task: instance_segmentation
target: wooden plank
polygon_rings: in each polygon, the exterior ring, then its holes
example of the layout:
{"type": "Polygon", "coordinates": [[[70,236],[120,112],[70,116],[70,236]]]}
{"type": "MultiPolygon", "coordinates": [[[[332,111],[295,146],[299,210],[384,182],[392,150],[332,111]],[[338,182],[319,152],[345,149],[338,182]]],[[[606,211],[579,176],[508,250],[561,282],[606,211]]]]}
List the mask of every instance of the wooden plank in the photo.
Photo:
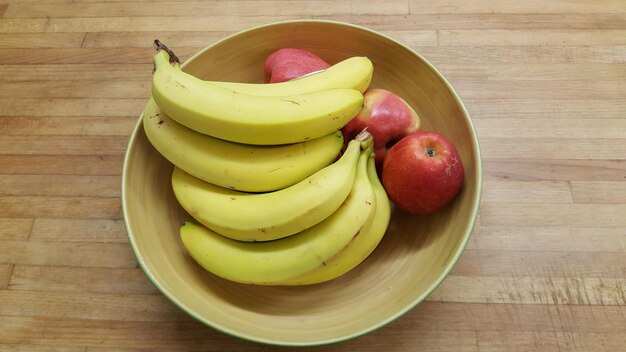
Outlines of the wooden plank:
{"type": "Polygon", "coordinates": [[[561,64],[519,64],[486,64],[482,65],[446,64],[438,67],[445,76],[454,80],[487,80],[491,81],[508,80],[538,80],[542,81],[547,80],[563,81],[572,80],[576,81],[583,80],[597,81],[604,80],[626,80],[626,65],[622,63],[611,64],[609,63],[583,63],[561,64]]]}
{"type": "Polygon", "coordinates": [[[3,264],[1,265],[0,266],[0,291],[3,290],[7,289],[12,273],[13,269],[14,266],[10,264],[3,264]]]}
{"type": "Polygon", "coordinates": [[[495,203],[504,202],[539,203],[572,203],[572,192],[569,183],[561,181],[526,181],[504,180],[490,180],[484,183],[482,198],[483,202],[495,203]]]}
{"type": "Polygon", "coordinates": [[[0,65],[0,81],[5,82],[17,82],[41,80],[66,80],[69,76],[73,80],[123,80],[128,81],[137,80],[142,81],[151,79],[152,76],[153,64],[125,64],[121,66],[115,66],[108,64],[38,64],[34,65],[18,64],[13,65],[0,65]]]}
{"type": "Polygon", "coordinates": [[[15,218],[0,218],[0,240],[26,240],[29,238],[33,224],[33,219],[15,218]]]}
{"type": "MultiPolygon", "coordinates": [[[[476,333],[472,331],[412,331],[407,327],[406,329],[392,332],[394,339],[386,342],[382,337],[386,335],[377,331],[354,340],[344,342],[337,344],[326,345],[322,347],[307,347],[305,351],[352,352],[367,352],[387,349],[398,352],[427,351],[479,352],[477,345],[476,333]]],[[[204,351],[214,352],[233,351],[259,352],[278,351],[291,348],[285,348],[242,342],[226,347],[221,343],[207,343],[210,347],[205,346],[204,351]]],[[[161,352],[172,351],[166,348],[162,349],[156,346],[149,349],[120,347],[108,347],[88,346],[86,352],[141,352],[154,351],[161,352]]],[[[185,343],[186,351],[195,351],[197,347],[188,347],[185,343]]]]}
{"type": "Polygon", "coordinates": [[[0,212],[4,217],[27,218],[45,217],[52,218],[69,218],[92,219],[121,219],[121,202],[120,198],[114,197],[107,198],[103,197],[86,197],[32,196],[0,196],[0,212]]]}
{"type": "Polygon", "coordinates": [[[434,29],[443,30],[486,29],[543,29],[553,29],[557,30],[570,29],[626,29],[626,19],[620,12],[588,13],[574,13],[570,12],[550,13],[470,13],[458,11],[450,11],[434,14],[412,14],[407,16],[389,15],[361,15],[357,16],[343,15],[313,16],[313,18],[348,22],[367,27],[378,31],[393,30],[413,30],[434,29]]]}
{"type": "MultiPolygon", "coordinates": [[[[623,313],[626,308],[617,306],[571,306],[479,304],[427,302],[422,304],[394,323],[394,330],[400,337],[414,335],[416,331],[428,332],[489,330],[502,331],[553,331],[557,329],[563,331],[609,333],[622,333],[626,318],[623,313]]],[[[71,343],[89,346],[93,345],[142,348],[149,348],[153,346],[166,349],[199,350],[209,344],[213,347],[219,346],[224,350],[233,350],[221,344],[228,343],[232,338],[194,322],[167,323],[133,322],[117,322],[113,324],[105,321],[33,317],[0,317],[0,339],[9,342],[24,339],[37,343],[53,343],[62,344],[70,339],[74,339],[71,343]]],[[[244,341],[233,340],[236,346],[250,348],[244,341]]]]}
{"type": "Polygon", "coordinates": [[[68,117],[77,116],[89,116],[126,117],[135,112],[137,117],[139,117],[147,101],[147,97],[143,99],[0,99],[0,116],[27,116],[31,117],[48,116],[64,116],[68,117]]]}
{"type": "Polygon", "coordinates": [[[208,345],[214,350],[245,351],[256,345],[243,341],[209,328],[190,318],[187,322],[127,322],[84,319],[34,317],[12,317],[0,316],[0,341],[7,343],[18,343],[24,341],[37,344],[59,344],[102,347],[109,351],[113,348],[161,349],[169,350],[205,351],[208,345]]]}
{"type": "Polygon", "coordinates": [[[83,156],[61,155],[0,155],[0,168],[3,174],[29,174],[54,175],[121,175],[123,163],[123,155],[109,156],[83,156]]]}
{"type": "Polygon", "coordinates": [[[438,46],[439,42],[438,31],[430,29],[423,29],[419,30],[413,29],[409,29],[405,30],[385,30],[381,31],[381,33],[403,43],[411,47],[434,46],[438,46]]]}
{"type": "Polygon", "coordinates": [[[38,154],[67,155],[119,155],[124,154],[128,141],[128,137],[124,136],[85,136],[75,135],[69,136],[47,135],[32,136],[18,135],[6,135],[0,141],[0,154],[25,154],[29,155],[38,154]]]}
{"type": "Polygon", "coordinates": [[[37,265],[91,267],[136,268],[137,262],[128,244],[106,243],[108,244],[94,243],[43,242],[31,241],[0,241],[3,250],[0,253],[0,264],[37,265]]]}
{"type": "Polygon", "coordinates": [[[523,119],[502,117],[498,119],[494,118],[479,118],[473,121],[480,137],[511,138],[626,138],[626,119],[540,119],[523,119]]]}
{"type": "MultiPolygon", "coordinates": [[[[152,32],[92,32],[86,33],[85,40],[82,47],[89,48],[143,48],[152,47],[154,39],[158,39],[168,45],[172,45],[173,48],[194,47],[202,47],[207,46],[231,34],[231,32],[219,31],[200,31],[194,32],[184,31],[156,31],[152,32]]],[[[149,71],[151,72],[152,66],[149,71]]]]}
{"type": "Polygon", "coordinates": [[[121,193],[121,182],[118,176],[85,176],[63,175],[0,175],[0,196],[57,196],[80,197],[118,197],[121,193]]]}
{"type": "MultiPolygon", "coordinates": [[[[492,45],[488,46],[467,47],[463,46],[443,46],[433,47],[427,46],[416,48],[416,51],[437,66],[449,64],[467,64],[471,65],[488,63],[495,64],[505,64],[509,63],[518,64],[553,64],[576,63],[626,63],[626,46],[502,46],[492,45]]],[[[0,58],[3,56],[0,50],[0,58]]]]}
{"type": "Polygon", "coordinates": [[[58,98],[76,99],[79,98],[91,98],[95,97],[102,98],[146,98],[150,96],[151,92],[151,81],[145,81],[93,80],[63,80],[61,81],[42,81],[14,82],[10,85],[0,85],[0,99],[5,98],[39,98],[43,99],[58,98]]]}
{"type": "Polygon", "coordinates": [[[560,352],[565,351],[594,352],[619,351],[622,347],[626,345],[626,334],[622,333],[593,333],[562,331],[523,331],[519,332],[503,331],[477,331],[478,339],[478,345],[481,352],[512,351],[537,352],[560,352]]]}
{"type": "MultiPolygon", "coordinates": [[[[433,331],[425,332],[409,330],[405,331],[393,331],[394,341],[384,341],[384,333],[377,332],[361,337],[357,341],[326,346],[322,349],[314,348],[310,350],[367,352],[375,349],[408,352],[416,350],[425,351],[491,352],[507,351],[514,352],[560,352],[564,351],[593,352],[617,351],[626,344],[626,334],[614,333],[601,333],[538,331],[433,331]]],[[[143,349],[116,349],[93,347],[88,347],[86,352],[147,352],[143,349]]],[[[266,351],[268,347],[260,346],[249,346],[249,351],[266,351]]]]}
{"type": "Polygon", "coordinates": [[[540,227],[493,225],[479,225],[474,228],[472,240],[468,245],[467,249],[490,250],[525,251],[563,251],[586,252],[623,252],[626,248],[623,243],[626,238],[626,228],[622,227],[611,228],[593,227],[540,227]]]}
{"type": "MultiPolygon", "coordinates": [[[[17,65],[24,64],[28,65],[43,64],[49,65],[54,64],[117,64],[122,63],[127,64],[151,64],[154,51],[154,49],[142,48],[71,48],[67,49],[51,48],[27,48],[23,49],[0,49],[0,64],[12,64],[17,65]]],[[[183,61],[199,49],[177,48],[176,53],[183,61]]]]}
{"type": "Polygon", "coordinates": [[[533,204],[532,206],[522,203],[483,203],[481,206],[481,220],[484,225],[546,226],[587,227],[626,227],[626,217],[622,216],[626,213],[626,205],[622,204],[560,204],[556,206],[553,204],[533,204]]]}
{"type": "MultiPolygon", "coordinates": [[[[524,277],[607,278],[626,278],[626,255],[622,252],[585,252],[535,251],[474,250],[467,249],[464,253],[458,264],[453,271],[455,275],[468,276],[480,276],[507,277],[511,278],[524,277]]],[[[600,235],[597,240],[602,240],[600,235]]]]}
{"type": "Polygon", "coordinates": [[[257,16],[252,15],[238,16],[229,15],[227,16],[192,16],[172,17],[168,16],[138,17],[76,17],[21,19],[0,19],[0,32],[7,33],[81,32],[130,31],[224,31],[238,31],[274,22],[294,19],[291,15],[279,15],[257,16]]]}
{"type": "Polygon", "coordinates": [[[81,346],[59,345],[50,345],[30,344],[26,342],[19,343],[9,343],[11,344],[0,343],[0,352],[85,352],[85,347],[81,346]]]}
{"type": "Polygon", "coordinates": [[[99,136],[129,136],[137,123],[138,116],[122,117],[104,117],[92,116],[86,117],[74,116],[66,117],[62,116],[46,117],[13,117],[0,117],[0,124],[5,135],[92,135],[99,136]]]}
{"type": "Polygon", "coordinates": [[[33,224],[30,239],[36,241],[59,242],[78,242],[101,243],[129,243],[125,226],[123,220],[112,220],[104,219],[100,220],[86,219],[60,219],[36,218],[33,224]]]}
{"type": "MultiPolygon", "coordinates": [[[[564,13],[537,15],[525,13],[509,15],[471,14],[453,11],[454,12],[434,15],[423,14],[419,15],[395,15],[373,14],[355,16],[351,14],[337,14],[317,15],[306,14],[298,15],[298,19],[324,19],[348,22],[378,30],[417,30],[490,29],[553,29],[557,30],[590,29],[626,29],[624,25],[626,21],[619,13],[605,11],[596,15],[564,13]]],[[[286,15],[279,13],[259,16],[252,14],[241,15],[195,16],[188,11],[184,16],[170,16],[165,13],[160,13],[156,16],[144,17],[118,17],[120,13],[107,17],[75,17],[37,18],[8,18],[0,19],[0,32],[11,33],[75,32],[114,32],[189,31],[194,32],[207,31],[223,31],[234,32],[274,22],[294,19],[293,15],[286,15]]],[[[276,12],[277,8],[272,5],[271,10],[276,12]]],[[[107,7],[114,4],[106,4],[107,7]]]]}
{"type": "Polygon", "coordinates": [[[429,296],[428,301],[445,302],[455,302],[517,304],[581,305],[621,306],[626,304],[626,278],[576,278],[550,277],[546,278],[526,277],[512,277],[467,276],[450,275],[434,293],[429,296]]]}
{"type": "Polygon", "coordinates": [[[28,2],[29,3],[59,3],[68,4],[73,2],[73,0],[4,0],[5,3],[11,4],[28,2]]]}
{"type": "Polygon", "coordinates": [[[153,285],[141,270],[136,268],[101,268],[83,267],[49,266],[16,265],[11,276],[8,286],[8,290],[50,292],[97,293],[136,294],[148,295],[161,293],[153,285]]]}
{"type": "Polygon", "coordinates": [[[626,111],[626,101],[623,99],[576,99],[578,100],[564,99],[562,97],[555,99],[468,99],[463,99],[472,117],[476,119],[487,118],[495,118],[544,119],[588,119],[623,119],[623,116],[626,111]]]}
{"type": "MultiPolygon", "coordinates": [[[[552,331],[556,329],[584,334],[592,332],[599,334],[623,334],[624,319],[622,307],[570,306],[564,307],[540,305],[496,305],[426,302],[392,324],[394,328],[386,327],[357,341],[372,341],[367,346],[370,351],[372,346],[389,347],[389,342],[381,338],[392,331],[401,351],[422,345],[424,337],[433,342],[433,335],[444,341],[447,333],[454,332],[449,336],[459,344],[459,332],[463,342],[472,341],[466,334],[475,330],[508,332],[529,331],[552,331]]],[[[208,328],[195,321],[172,323],[146,322],[117,322],[113,324],[107,321],[60,318],[28,317],[2,317],[0,319],[0,339],[8,343],[26,340],[35,343],[71,344],[104,348],[116,347],[172,350],[173,349],[193,351],[206,350],[207,345],[216,350],[253,350],[266,347],[237,339],[208,328]]],[[[342,346],[365,346],[354,340],[342,346]]],[[[343,345],[333,345],[337,350],[343,345]]],[[[442,342],[444,347],[450,342],[442,342]]]]}
{"type": "Polygon", "coordinates": [[[573,199],[575,203],[597,203],[608,204],[606,203],[622,204],[626,203],[626,181],[572,181],[571,183],[573,199]]]}
{"type": "Polygon", "coordinates": [[[5,14],[4,18],[38,18],[71,17],[76,18],[83,17],[115,17],[121,15],[135,18],[151,16],[161,16],[165,14],[172,17],[201,16],[245,16],[251,14],[262,16],[301,16],[339,14],[347,14],[354,15],[369,14],[406,15],[409,11],[407,0],[393,0],[382,3],[377,1],[358,1],[354,0],[338,2],[331,0],[305,1],[276,0],[268,1],[220,1],[216,0],[200,1],[162,1],[156,6],[147,6],[141,2],[120,3],[112,2],[102,2],[74,3],[70,5],[48,4],[12,4],[5,14]]]}
{"type": "Polygon", "coordinates": [[[545,138],[480,138],[482,157],[489,159],[590,159],[600,160],[626,159],[626,139],[594,138],[563,138],[559,139],[545,138]]]}
{"type": "Polygon", "coordinates": [[[589,29],[581,30],[532,30],[526,29],[506,30],[502,29],[494,30],[439,30],[439,43],[443,46],[469,46],[492,45],[601,45],[626,45],[626,30],[613,29],[611,30],[600,29],[596,30],[589,29]]]}
{"type": "Polygon", "coordinates": [[[564,180],[593,181],[597,180],[616,181],[622,181],[625,173],[626,175],[626,160],[574,160],[562,159],[546,160],[542,158],[535,160],[521,160],[489,159],[483,160],[484,172],[485,179],[541,180],[564,180]]]}
{"type": "Polygon", "coordinates": [[[0,315],[25,317],[32,316],[38,316],[54,318],[73,318],[77,319],[86,318],[94,320],[139,321],[171,322],[182,321],[188,321],[189,317],[181,310],[169,302],[163,295],[124,294],[79,292],[81,293],[61,292],[19,291],[15,290],[0,290],[0,315]]]}
{"type": "Polygon", "coordinates": [[[546,99],[606,99],[613,100],[626,99],[626,82],[622,81],[599,81],[595,82],[585,81],[538,81],[534,80],[528,81],[523,80],[507,81],[478,81],[452,80],[452,84],[462,98],[477,99],[533,99],[537,100],[546,99]]]}
{"type": "Polygon", "coordinates": [[[6,49],[7,48],[77,48],[81,47],[85,34],[79,32],[77,33],[48,33],[44,34],[36,33],[0,33],[0,48],[6,49]]]}
{"type": "Polygon", "coordinates": [[[450,12],[471,13],[539,13],[580,13],[584,14],[589,13],[626,12],[626,5],[623,1],[617,0],[604,0],[600,2],[591,2],[571,0],[557,0],[546,3],[541,0],[531,0],[521,3],[514,0],[484,1],[475,1],[469,2],[461,0],[445,0],[432,3],[426,0],[410,0],[411,13],[446,13],[450,12]]]}

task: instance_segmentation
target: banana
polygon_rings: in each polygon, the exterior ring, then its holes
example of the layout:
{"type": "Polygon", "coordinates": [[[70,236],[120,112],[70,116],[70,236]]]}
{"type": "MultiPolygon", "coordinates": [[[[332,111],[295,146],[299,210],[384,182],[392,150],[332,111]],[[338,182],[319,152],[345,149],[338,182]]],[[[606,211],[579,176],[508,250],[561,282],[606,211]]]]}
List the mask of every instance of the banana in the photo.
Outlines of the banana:
{"type": "Polygon", "coordinates": [[[320,222],[332,214],[344,201],[350,192],[354,182],[356,166],[360,153],[360,140],[355,139],[350,142],[346,151],[338,161],[324,168],[294,185],[274,192],[258,193],[246,193],[229,190],[203,181],[188,174],[178,168],[172,173],[172,185],[175,196],[183,208],[198,222],[219,234],[240,241],[270,241],[298,233],[320,222]]]}
{"type": "Polygon", "coordinates": [[[220,235],[194,222],[188,221],[180,229],[180,235],[184,246],[193,259],[201,266],[216,275],[229,280],[242,283],[274,285],[312,270],[332,258],[346,246],[360,231],[372,212],[376,199],[367,175],[367,161],[372,150],[368,149],[359,156],[354,185],[345,202],[330,216],[321,222],[295,235],[269,242],[240,242],[220,235]]]}
{"type": "Polygon", "coordinates": [[[339,131],[320,138],[300,143],[276,146],[255,146],[229,142],[199,133],[185,127],[170,118],[150,98],[143,112],[143,126],[149,140],[159,153],[179,168],[200,179],[226,188],[250,192],[267,192],[291,186],[335,161],[343,146],[343,137],[339,131]]]}
{"type": "Polygon", "coordinates": [[[363,105],[363,95],[359,90],[340,88],[304,94],[274,97],[244,94],[206,82],[182,71],[178,62],[170,63],[170,54],[164,50],[158,50],[154,57],[155,67],[152,82],[152,94],[157,105],[170,117],[185,126],[201,133],[218,138],[241,143],[261,145],[273,145],[295,143],[322,137],[341,129],[359,112],[363,105]]]}
{"type": "Polygon", "coordinates": [[[216,85],[239,93],[263,96],[283,96],[309,93],[338,88],[349,88],[357,90],[363,93],[368,87],[371,81],[373,73],[373,63],[366,57],[351,57],[340,62],[330,67],[325,70],[286,82],[265,84],[245,83],[214,81],[208,81],[216,85]]]}
{"type": "Polygon", "coordinates": [[[378,177],[375,166],[374,156],[371,155],[368,164],[368,172],[369,180],[372,184],[376,199],[376,206],[374,211],[374,215],[366,224],[358,236],[354,237],[350,244],[323,265],[319,266],[315,269],[298,277],[282,282],[285,285],[300,285],[320,283],[334,279],[341,276],[354,268],[362,262],[371,254],[381,241],[389,224],[391,213],[390,203],[386,192],[378,177]]]}

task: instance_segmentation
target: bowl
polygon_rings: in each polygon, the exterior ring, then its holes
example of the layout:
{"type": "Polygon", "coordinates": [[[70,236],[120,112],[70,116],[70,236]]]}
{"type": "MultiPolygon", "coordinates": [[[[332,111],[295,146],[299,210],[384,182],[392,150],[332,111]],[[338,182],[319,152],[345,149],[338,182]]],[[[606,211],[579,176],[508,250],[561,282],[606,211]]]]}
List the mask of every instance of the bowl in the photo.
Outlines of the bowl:
{"type": "MultiPolygon", "coordinates": [[[[327,21],[304,20],[274,23],[239,32],[213,44],[199,52],[184,63],[185,71],[203,79],[248,82],[263,82],[263,61],[272,51],[284,47],[298,47],[310,50],[332,64],[352,56],[368,56],[374,64],[374,75],[370,87],[389,89],[405,99],[422,118],[422,130],[435,130],[447,137],[457,147],[465,168],[465,181],[461,192],[450,204],[433,215],[416,217],[394,209],[387,233],[378,247],[362,264],[340,278],[321,284],[294,287],[245,285],[224,280],[204,270],[186,253],[179,236],[179,227],[189,216],[178,204],[173,194],[170,181],[173,166],[152,147],[145,134],[140,120],[133,131],[124,161],[122,193],[124,218],[130,242],[141,268],[158,289],[176,305],[193,317],[211,327],[240,338],[268,344],[298,346],[328,344],[356,337],[381,327],[399,317],[424,300],[444,279],[458,260],[470,238],[478,212],[482,184],[481,162],[477,137],[469,115],[457,94],[437,69],[412,49],[390,38],[368,29],[350,24],[327,21]]],[[[175,51],[177,43],[166,43],[175,51]]]]}

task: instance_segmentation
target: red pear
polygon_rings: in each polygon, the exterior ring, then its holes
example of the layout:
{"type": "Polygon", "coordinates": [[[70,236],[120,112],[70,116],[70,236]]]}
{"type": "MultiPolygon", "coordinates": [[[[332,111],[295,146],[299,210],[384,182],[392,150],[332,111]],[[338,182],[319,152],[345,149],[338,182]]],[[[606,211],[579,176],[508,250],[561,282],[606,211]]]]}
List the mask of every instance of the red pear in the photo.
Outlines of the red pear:
{"type": "Polygon", "coordinates": [[[331,66],[327,62],[308,50],[296,48],[283,48],[275,51],[267,57],[264,65],[265,81],[271,83],[275,83],[287,81],[300,77],[310,73],[326,69],[331,66]]]}

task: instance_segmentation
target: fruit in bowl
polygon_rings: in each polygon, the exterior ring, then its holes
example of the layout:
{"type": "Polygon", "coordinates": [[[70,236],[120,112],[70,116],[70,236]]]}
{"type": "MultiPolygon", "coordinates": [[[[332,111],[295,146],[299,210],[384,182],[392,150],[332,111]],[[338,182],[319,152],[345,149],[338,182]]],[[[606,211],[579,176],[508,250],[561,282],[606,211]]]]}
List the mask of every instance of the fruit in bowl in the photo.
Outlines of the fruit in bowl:
{"type": "Polygon", "coordinates": [[[297,48],[281,48],[269,55],[265,61],[264,68],[266,82],[271,83],[278,83],[288,81],[315,72],[328,69],[331,65],[315,54],[305,49],[297,48]]]}
{"type": "Polygon", "coordinates": [[[403,138],[397,143],[392,146],[385,156],[382,172],[383,183],[389,196],[398,207],[413,214],[430,214],[440,209],[450,202],[458,193],[463,185],[464,171],[462,161],[454,145],[442,135],[435,132],[417,131],[403,138]]]}
{"type": "Polygon", "coordinates": [[[364,131],[348,141],[348,148],[333,162],[326,157],[338,155],[338,130],[360,111],[363,100],[361,82],[370,82],[372,69],[355,70],[338,64],[332,72],[340,86],[327,89],[329,79],[319,82],[328,72],[277,85],[290,95],[278,95],[276,85],[248,84],[246,93],[236,84],[228,88],[222,83],[201,80],[181,70],[176,55],[160,41],[155,40],[156,53],[152,89],[153,97],[144,111],[144,127],[152,144],[175,165],[172,177],[173,192],[177,200],[194,220],[185,222],[180,231],[182,242],[188,253],[204,268],[215,275],[235,282],[262,285],[296,285],[320,283],[337,278],[358,265],[374,250],[385,232],[390,216],[390,208],[387,196],[374,170],[371,133],[364,131]],[[227,162],[215,163],[211,159],[217,155],[220,161],[243,151],[257,156],[266,153],[264,160],[231,165],[227,162]],[[250,170],[264,163],[276,166],[264,184],[255,178],[246,177],[250,170]],[[277,188],[262,188],[269,182],[286,179],[273,171],[282,169],[299,170],[289,177],[289,183],[277,188]],[[300,163],[282,159],[284,148],[296,153],[302,151],[300,163]],[[222,172],[203,172],[202,166],[210,163],[222,167],[222,172]],[[190,157],[187,149],[202,146],[190,157]],[[279,152],[267,153],[268,146],[279,152]],[[248,181],[235,184],[231,179],[248,181]],[[311,170],[307,164],[318,165],[311,170]]]}
{"type": "Polygon", "coordinates": [[[419,130],[420,126],[420,118],[412,107],[404,100],[400,97],[386,89],[375,88],[367,90],[364,95],[364,106],[360,111],[342,130],[345,139],[350,139],[364,129],[367,129],[374,137],[376,164],[379,169],[382,168],[382,163],[388,148],[394,143],[413,132],[419,130]]]}
{"type": "MultiPolygon", "coordinates": [[[[248,85],[264,82],[262,67],[267,56],[279,47],[301,47],[316,53],[333,66],[310,77],[322,75],[341,62],[356,57],[368,57],[375,65],[376,73],[367,86],[386,88],[404,99],[420,116],[422,129],[438,131],[454,143],[463,162],[465,173],[463,188],[448,206],[425,218],[395,211],[384,236],[373,252],[363,262],[335,279],[312,285],[249,285],[226,280],[203,269],[187,252],[180,235],[181,225],[192,218],[178,202],[172,188],[173,163],[150,142],[148,129],[161,130],[175,119],[161,120],[159,113],[145,114],[132,135],[125,159],[123,175],[123,209],[130,242],[141,267],[158,289],[178,306],[202,322],[218,330],[246,339],[264,343],[295,346],[327,344],[355,337],[381,327],[414,307],[438,286],[459,258],[469,238],[478,210],[481,180],[481,163],[476,136],[469,117],[457,95],[435,68],[408,47],[368,29],[348,24],[323,21],[292,21],[266,25],[232,35],[201,51],[181,65],[183,71],[204,81],[214,82],[223,88],[237,86],[241,91],[258,88],[248,85]],[[242,48],[246,48],[246,55],[241,55],[242,48]]],[[[212,161],[193,164],[197,170],[218,169],[212,173],[229,172],[241,176],[241,166],[262,173],[267,160],[261,156],[228,166],[228,153],[213,152],[212,161]]],[[[187,159],[190,155],[164,142],[160,150],[170,150],[169,158],[187,159]]],[[[249,144],[240,143],[237,158],[251,150],[249,144]]],[[[330,155],[337,145],[324,143],[330,150],[319,154],[330,155]]],[[[219,179],[234,180],[239,177],[230,175],[219,179]]],[[[306,145],[295,143],[303,150],[310,151],[306,145]]],[[[182,131],[204,134],[185,127],[182,131]]],[[[334,162],[339,152],[335,153],[328,165],[334,162]]],[[[274,146],[268,146],[268,153],[274,153],[274,146]]],[[[192,153],[207,152],[202,147],[192,153]]],[[[286,161],[281,170],[290,169],[286,161]]],[[[242,191],[242,183],[238,183],[237,190],[242,191]]],[[[219,144],[221,150],[230,144],[219,144]]],[[[270,88],[276,92],[285,88],[270,88]]]]}

